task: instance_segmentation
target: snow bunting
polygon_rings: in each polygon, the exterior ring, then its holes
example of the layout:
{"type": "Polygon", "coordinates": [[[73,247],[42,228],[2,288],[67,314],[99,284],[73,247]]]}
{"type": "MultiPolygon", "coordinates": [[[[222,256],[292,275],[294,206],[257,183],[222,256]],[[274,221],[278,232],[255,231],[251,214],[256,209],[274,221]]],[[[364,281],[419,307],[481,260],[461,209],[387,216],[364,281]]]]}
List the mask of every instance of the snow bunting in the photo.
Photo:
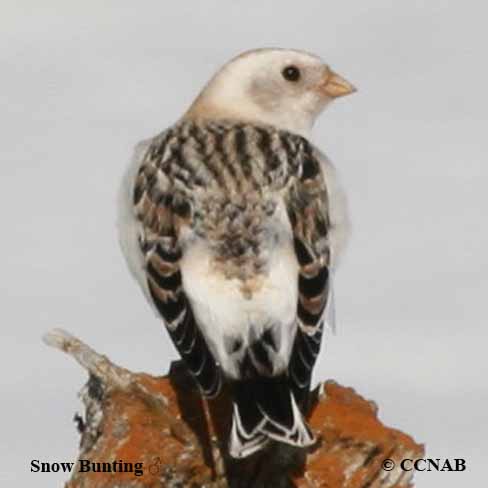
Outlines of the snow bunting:
{"type": "Polygon", "coordinates": [[[316,56],[296,50],[262,49],[247,52],[230,61],[213,77],[181,119],[156,137],[140,143],[121,187],[119,221],[120,239],[129,267],[162,320],[180,354],[205,396],[217,396],[223,381],[229,383],[234,405],[229,447],[232,457],[245,457],[264,447],[271,440],[304,447],[315,441],[305,419],[312,370],[320,347],[324,324],[332,311],[331,282],[332,272],[345,241],[348,224],[345,199],[332,165],[307,139],[315,119],[332,99],[354,92],[354,87],[316,56]]]}

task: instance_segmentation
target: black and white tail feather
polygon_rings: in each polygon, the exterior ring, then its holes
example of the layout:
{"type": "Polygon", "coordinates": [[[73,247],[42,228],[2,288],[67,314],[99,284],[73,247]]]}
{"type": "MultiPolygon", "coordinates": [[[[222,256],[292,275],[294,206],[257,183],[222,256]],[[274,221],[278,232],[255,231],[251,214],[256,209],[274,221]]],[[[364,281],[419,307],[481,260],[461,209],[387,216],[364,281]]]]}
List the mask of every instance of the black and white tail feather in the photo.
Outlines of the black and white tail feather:
{"type": "Polygon", "coordinates": [[[287,377],[283,375],[276,378],[264,378],[251,381],[241,382],[234,388],[233,420],[229,450],[231,455],[236,458],[246,457],[263,448],[272,440],[299,447],[307,447],[314,443],[315,439],[304,419],[293,394],[287,377]]]}

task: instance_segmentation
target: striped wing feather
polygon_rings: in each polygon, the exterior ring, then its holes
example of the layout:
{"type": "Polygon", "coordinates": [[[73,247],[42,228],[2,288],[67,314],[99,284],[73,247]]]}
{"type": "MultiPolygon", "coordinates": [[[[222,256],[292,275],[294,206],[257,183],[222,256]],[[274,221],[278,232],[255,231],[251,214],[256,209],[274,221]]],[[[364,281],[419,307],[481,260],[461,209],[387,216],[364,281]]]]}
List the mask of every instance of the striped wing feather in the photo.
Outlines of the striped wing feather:
{"type": "Polygon", "coordinates": [[[180,267],[181,251],[178,241],[178,230],[189,218],[190,205],[182,195],[175,195],[166,183],[166,179],[158,165],[158,150],[165,141],[157,140],[149,150],[140,168],[134,187],[134,204],[138,218],[143,224],[143,233],[140,237],[140,247],[145,257],[147,282],[150,295],[156,308],[163,319],[171,338],[177,349],[205,396],[212,397],[219,392],[221,384],[221,373],[198,327],[191,307],[183,289],[180,267]]]}
{"type": "Polygon", "coordinates": [[[329,281],[330,253],[328,238],[328,197],[318,158],[314,154],[312,148],[307,144],[305,148],[300,178],[290,192],[288,202],[288,212],[293,231],[295,252],[299,266],[299,277],[298,281],[299,299],[297,306],[297,317],[298,325],[288,370],[295,396],[303,411],[307,408],[312,371],[320,349],[323,332],[324,313],[329,295],[330,285],[329,281]]]}

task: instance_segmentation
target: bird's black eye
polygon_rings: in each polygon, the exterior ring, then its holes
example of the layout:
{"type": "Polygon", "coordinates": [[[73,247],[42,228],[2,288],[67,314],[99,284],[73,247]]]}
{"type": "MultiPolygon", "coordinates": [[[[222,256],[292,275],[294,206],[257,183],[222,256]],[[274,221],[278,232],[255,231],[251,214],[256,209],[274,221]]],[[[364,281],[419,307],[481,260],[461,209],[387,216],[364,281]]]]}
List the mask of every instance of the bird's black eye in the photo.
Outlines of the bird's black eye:
{"type": "Polygon", "coordinates": [[[297,82],[300,78],[300,71],[296,66],[290,65],[285,68],[282,72],[283,77],[288,81],[293,82],[297,82]]]}

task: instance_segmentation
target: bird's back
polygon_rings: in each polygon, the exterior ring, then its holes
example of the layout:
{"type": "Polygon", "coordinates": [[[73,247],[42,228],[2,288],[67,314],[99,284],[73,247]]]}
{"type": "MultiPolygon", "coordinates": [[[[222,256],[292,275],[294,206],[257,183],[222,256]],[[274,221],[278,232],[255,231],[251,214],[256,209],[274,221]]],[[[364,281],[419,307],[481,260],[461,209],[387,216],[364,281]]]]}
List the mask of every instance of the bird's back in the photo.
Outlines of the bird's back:
{"type": "Polygon", "coordinates": [[[143,271],[138,276],[147,295],[163,318],[176,345],[205,392],[210,395],[218,391],[221,374],[235,385],[236,411],[231,444],[235,455],[245,455],[272,437],[296,445],[308,445],[313,439],[301,417],[291,388],[306,391],[321,335],[321,317],[327,295],[325,267],[327,263],[327,196],[319,162],[314,156],[312,147],[303,137],[271,127],[229,122],[198,123],[193,121],[183,121],[156,137],[146,146],[138,168],[133,174],[132,203],[137,224],[137,246],[142,254],[134,262],[143,264],[143,271]],[[307,333],[318,343],[310,346],[299,329],[301,320],[311,324],[307,333]],[[248,412],[246,388],[260,394],[248,412]],[[282,398],[281,406],[275,411],[269,398],[282,398]],[[299,376],[295,381],[290,379],[290,363],[299,376]],[[273,433],[275,422],[285,429],[280,433],[273,433]]]}
{"type": "MultiPolygon", "coordinates": [[[[228,122],[199,124],[194,122],[182,122],[154,140],[139,171],[137,187],[145,188],[154,204],[161,198],[170,198],[182,225],[182,242],[187,243],[195,238],[204,239],[211,248],[215,263],[228,278],[250,279],[257,274],[266,272],[270,251],[287,227],[287,218],[279,212],[287,192],[296,179],[299,168],[299,156],[305,142],[301,137],[269,127],[235,124],[228,122]],[[165,196],[165,189],[170,194],[165,196]]],[[[160,234],[157,226],[162,224],[155,219],[156,233],[160,234]]]]}

